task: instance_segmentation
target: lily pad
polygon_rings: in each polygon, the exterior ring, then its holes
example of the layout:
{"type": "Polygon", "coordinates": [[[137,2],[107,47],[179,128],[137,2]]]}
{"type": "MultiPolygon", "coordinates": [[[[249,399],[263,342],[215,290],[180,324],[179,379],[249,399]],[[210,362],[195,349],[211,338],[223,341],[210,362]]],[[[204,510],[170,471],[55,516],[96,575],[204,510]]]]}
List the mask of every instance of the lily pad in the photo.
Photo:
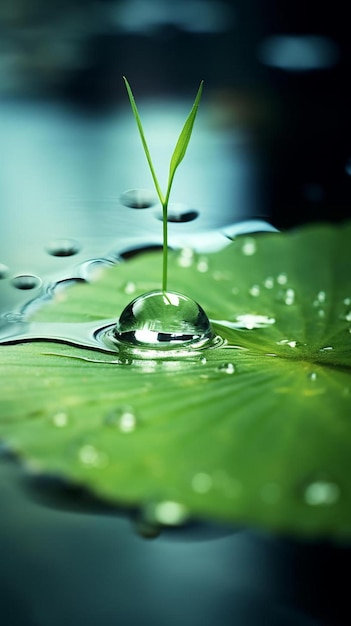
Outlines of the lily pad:
{"type": "MultiPolygon", "coordinates": [[[[127,360],[122,363],[106,352],[46,341],[0,346],[1,362],[0,437],[38,472],[57,475],[83,486],[102,499],[120,505],[141,505],[161,523],[178,523],[187,517],[254,525],[301,535],[350,537],[351,531],[351,287],[350,224],[339,226],[315,225],[283,234],[264,234],[236,239],[224,249],[206,257],[188,250],[174,251],[169,258],[169,288],[188,295],[203,306],[223,344],[198,350],[185,358],[127,360]]],[[[116,318],[132,298],[161,287],[161,253],[147,253],[107,270],[95,283],[71,287],[36,314],[36,321],[76,324],[116,318]]]]}

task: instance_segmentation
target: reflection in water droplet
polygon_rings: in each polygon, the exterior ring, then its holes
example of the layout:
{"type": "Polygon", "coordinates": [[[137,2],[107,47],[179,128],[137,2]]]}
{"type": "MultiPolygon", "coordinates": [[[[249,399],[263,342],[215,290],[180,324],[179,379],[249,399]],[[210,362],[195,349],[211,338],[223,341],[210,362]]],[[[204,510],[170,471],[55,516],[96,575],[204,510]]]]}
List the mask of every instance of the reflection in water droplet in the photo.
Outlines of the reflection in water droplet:
{"type": "Polygon", "coordinates": [[[246,238],[243,244],[241,249],[243,254],[246,256],[251,256],[255,254],[256,252],[256,243],[254,239],[250,238],[246,238]]]}
{"type": "Polygon", "coordinates": [[[67,426],[68,424],[68,414],[64,411],[59,411],[55,413],[54,413],[52,417],[52,424],[58,428],[63,428],[67,426]]]}
{"type": "Polygon", "coordinates": [[[334,482],[326,480],[315,480],[307,485],[304,490],[304,499],[306,503],[311,506],[327,506],[335,504],[338,500],[340,496],[340,489],[338,485],[334,482]]]}
{"type": "Polygon", "coordinates": [[[235,371],[235,367],[233,363],[224,363],[218,366],[218,371],[222,373],[227,374],[229,375],[234,373],[235,371]]]}
{"type": "Polygon", "coordinates": [[[260,287],[257,285],[253,285],[249,290],[249,294],[255,297],[259,296],[260,294],[260,287]]]}
{"type": "Polygon", "coordinates": [[[328,347],[324,347],[320,349],[320,352],[325,352],[332,351],[333,349],[333,347],[331,346],[326,346],[328,347]]]}
{"type": "Polygon", "coordinates": [[[3,279],[7,277],[9,272],[9,268],[4,264],[0,263],[0,279],[3,279]]]}
{"type": "Polygon", "coordinates": [[[118,407],[107,414],[104,419],[104,423],[109,426],[117,428],[120,432],[125,433],[130,433],[136,430],[137,422],[137,417],[134,410],[131,406],[126,405],[124,406],[118,407]]]}
{"type": "Polygon", "coordinates": [[[53,256],[60,257],[67,257],[75,255],[79,252],[80,248],[79,244],[75,240],[69,239],[57,239],[51,241],[46,248],[47,253],[53,256]]]}
{"type": "Polygon", "coordinates": [[[97,450],[94,445],[86,444],[79,449],[78,456],[79,460],[83,465],[93,467],[102,467],[106,466],[107,462],[107,456],[103,453],[97,450]]]}
{"type": "Polygon", "coordinates": [[[203,494],[207,493],[212,488],[213,482],[212,477],[208,474],[203,472],[199,472],[192,477],[191,484],[192,488],[196,493],[203,494]]]}
{"type": "Polygon", "coordinates": [[[18,275],[12,279],[12,285],[16,288],[22,290],[31,290],[40,287],[42,282],[40,278],[34,275],[28,275],[18,275]]]}
{"type": "Polygon", "coordinates": [[[118,343],[140,346],[147,348],[165,350],[179,346],[201,346],[213,337],[209,321],[204,311],[196,302],[181,294],[174,292],[153,291],[142,295],[129,303],[122,313],[112,334],[118,343]]]}

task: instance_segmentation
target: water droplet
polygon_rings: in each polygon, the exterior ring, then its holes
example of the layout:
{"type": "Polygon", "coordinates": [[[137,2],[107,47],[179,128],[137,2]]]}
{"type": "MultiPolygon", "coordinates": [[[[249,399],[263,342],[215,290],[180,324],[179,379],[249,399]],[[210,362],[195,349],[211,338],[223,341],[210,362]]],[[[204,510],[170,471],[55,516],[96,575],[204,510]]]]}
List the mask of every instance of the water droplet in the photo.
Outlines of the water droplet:
{"type": "Polygon", "coordinates": [[[325,317],[325,310],[323,309],[319,309],[318,312],[318,317],[323,318],[325,317]]]}
{"type": "Polygon", "coordinates": [[[264,282],[264,286],[268,289],[272,289],[274,286],[274,279],[271,277],[267,277],[264,282]]]}
{"type": "Polygon", "coordinates": [[[338,500],[340,496],[340,487],[334,482],[327,480],[320,479],[309,483],[304,490],[304,499],[306,503],[311,506],[329,506],[335,504],[338,500]]]}
{"type": "Polygon", "coordinates": [[[136,286],[134,282],[130,281],[127,281],[123,287],[123,292],[130,295],[136,292],[136,286]]]}
{"type": "Polygon", "coordinates": [[[188,511],[184,505],[176,501],[168,500],[146,505],[143,512],[143,518],[150,522],[158,522],[159,524],[175,526],[182,524],[188,519],[188,511]]]}
{"type": "Polygon", "coordinates": [[[277,280],[278,284],[282,286],[287,284],[288,278],[286,274],[285,273],[281,273],[277,276],[277,280]]]}
{"type": "Polygon", "coordinates": [[[209,267],[208,261],[207,257],[203,256],[200,256],[197,263],[197,270],[201,273],[205,273],[208,271],[209,267]]]}
{"type": "Polygon", "coordinates": [[[42,283],[41,279],[37,276],[28,274],[29,275],[18,275],[12,279],[12,283],[15,288],[22,290],[30,290],[35,289],[40,287],[42,283]]]}
{"type": "Polygon", "coordinates": [[[9,270],[9,268],[4,264],[0,263],[0,279],[4,279],[8,276],[9,270]]]}
{"type": "Polygon", "coordinates": [[[347,306],[351,305],[351,298],[348,297],[344,299],[343,302],[346,306],[347,306]]]}
{"type": "Polygon", "coordinates": [[[90,444],[85,444],[79,449],[78,456],[79,460],[83,465],[93,467],[102,467],[106,466],[107,462],[107,456],[103,453],[96,449],[96,447],[90,444]]]}
{"type": "Polygon", "coordinates": [[[155,196],[154,192],[147,189],[132,189],[124,192],[120,198],[120,202],[125,206],[130,208],[141,209],[145,209],[151,207],[157,203],[157,200],[155,196]]]}
{"type": "Polygon", "coordinates": [[[210,323],[204,311],[196,302],[181,294],[174,292],[153,291],[142,295],[128,304],[122,313],[113,331],[114,338],[120,343],[148,348],[165,350],[179,346],[201,346],[213,337],[210,323]]]}
{"type": "Polygon", "coordinates": [[[253,285],[249,290],[249,294],[255,297],[259,296],[260,294],[260,289],[259,285],[253,285]]]}
{"type": "Polygon", "coordinates": [[[67,426],[69,421],[68,414],[64,411],[56,411],[52,416],[51,420],[54,426],[58,428],[63,428],[67,426]]]}
{"type": "Polygon", "coordinates": [[[331,346],[327,346],[322,348],[321,347],[320,352],[325,352],[332,351],[333,349],[333,347],[331,346]]]}
{"type": "Polygon", "coordinates": [[[244,241],[241,249],[243,254],[246,256],[251,256],[255,254],[256,252],[256,243],[254,239],[250,238],[246,238],[244,241]]]}
{"type": "Polygon", "coordinates": [[[286,290],[285,295],[285,304],[290,305],[294,304],[295,296],[295,291],[291,288],[290,288],[286,290]]]}
{"type": "Polygon", "coordinates": [[[192,477],[191,484],[192,488],[196,493],[203,494],[207,493],[212,488],[213,482],[212,477],[208,474],[203,472],[199,472],[192,477]]]}
{"type": "Polygon", "coordinates": [[[60,257],[67,257],[75,255],[80,251],[80,245],[75,240],[69,239],[55,239],[50,242],[46,248],[47,253],[53,256],[60,257]]]}
{"type": "Polygon", "coordinates": [[[347,312],[343,317],[343,319],[344,319],[349,322],[351,321],[351,310],[347,312]]]}
{"type": "Polygon", "coordinates": [[[233,324],[223,322],[224,325],[235,328],[244,328],[249,330],[257,328],[263,328],[271,325],[275,323],[275,318],[269,317],[265,315],[246,314],[242,314],[237,316],[233,324]]]}
{"type": "Polygon", "coordinates": [[[194,261],[194,253],[193,249],[189,248],[185,248],[181,249],[177,257],[177,263],[180,267],[184,267],[184,268],[192,266],[194,261]]]}
{"type": "Polygon", "coordinates": [[[135,431],[138,421],[136,414],[132,406],[125,405],[125,406],[118,407],[107,414],[104,419],[104,423],[109,426],[115,427],[122,433],[130,433],[135,431]]]}
{"type": "Polygon", "coordinates": [[[284,339],[277,342],[278,345],[287,345],[292,348],[294,348],[296,347],[298,342],[295,340],[284,339]]]}
{"type": "Polygon", "coordinates": [[[224,363],[218,366],[218,371],[222,373],[227,374],[229,375],[234,373],[235,371],[235,367],[233,363],[224,363]]]}
{"type": "Polygon", "coordinates": [[[312,372],[308,374],[308,378],[313,382],[315,382],[317,379],[317,374],[316,372],[312,372]]]}

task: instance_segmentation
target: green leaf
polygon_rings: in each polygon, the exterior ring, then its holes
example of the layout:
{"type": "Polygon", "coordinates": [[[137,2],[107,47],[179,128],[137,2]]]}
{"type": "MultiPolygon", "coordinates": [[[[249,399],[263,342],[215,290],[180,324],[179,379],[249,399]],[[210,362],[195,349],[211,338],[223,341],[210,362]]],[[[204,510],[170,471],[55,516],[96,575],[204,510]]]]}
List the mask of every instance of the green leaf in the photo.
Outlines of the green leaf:
{"type": "Polygon", "coordinates": [[[145,136],[143,128],[134,97],[129,83],[125,77],[122,77],[125,83],[131,106],[137,125],[145,153],[147,159],[154,183],[155,187],[161,203],[163,205],[164,201],[164,197],[159,184],[155,171],[148,146],[145,136]]]}
{"type": "Polygon", "coordinates": [[[203,81],[201,81],[194,103],[187,119],[180,134],[170,162],[170,166],[168,183],[166,195],[166,201],[167,203],[170,193],[172,184],[176,170],[183,159],[185,155],[191,136],[203,89],[203,81]]]}
{"type": "MultiPolygon", "coordinates": [[[[205,257],[179,250],[170,256],[170,287],[197,300],[207,312],[217,333],[227,341],[221,347],[204,350],[185,360],[160,362],[142,361],[126,364],[116,363],[112,354],[57,343],[39,342],[1,347],[0,437],[37,471],[58,475],[115,504],[150,506],[159,522],[174,523],[186,513],[197,518],[252,525],[300,535],[349,537],[351,533],[351,258],[349,253],[351,224],[338,227],[317,225],[283,234],[264,234],[253,237],[240,237],[223,250],[205,257]]],[[[97,283],[76,286],[65,292],[66,299],[47,305],[37,316],[37,321],[77,323],[115,318],[133,297],[158,287],[160,254],[151,252],[109,269],[97,283]]]]}

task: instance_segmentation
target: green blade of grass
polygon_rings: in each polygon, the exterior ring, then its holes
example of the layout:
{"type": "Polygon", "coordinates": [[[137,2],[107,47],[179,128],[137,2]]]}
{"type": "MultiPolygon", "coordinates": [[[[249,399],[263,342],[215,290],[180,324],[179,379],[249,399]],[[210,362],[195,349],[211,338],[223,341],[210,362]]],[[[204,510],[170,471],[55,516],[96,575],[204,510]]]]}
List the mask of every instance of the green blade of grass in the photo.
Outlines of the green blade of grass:
{"type": "Polygon", "coordinates": [[[191,136],[203,88],[203,81],[201,81],[194,103],[187,119],[180,134],[172,156],[170,164],[168,184],[165,200],[165,204],[167,205],[170,194],[171,188],[176,170],[183,159],[185,155],[191,136]]]}
{"type": "Polygon", "coordinates": [[[153,179],[156,190],[162,205],[164,204],[164,197],[159,184],[154,168],[148,146],[146,140],[140,117],[138,111],[132,91],[130,86],[125,76],[123,76],[130,102],[133,113],[137,124],[143,146],[153,179]]]}

